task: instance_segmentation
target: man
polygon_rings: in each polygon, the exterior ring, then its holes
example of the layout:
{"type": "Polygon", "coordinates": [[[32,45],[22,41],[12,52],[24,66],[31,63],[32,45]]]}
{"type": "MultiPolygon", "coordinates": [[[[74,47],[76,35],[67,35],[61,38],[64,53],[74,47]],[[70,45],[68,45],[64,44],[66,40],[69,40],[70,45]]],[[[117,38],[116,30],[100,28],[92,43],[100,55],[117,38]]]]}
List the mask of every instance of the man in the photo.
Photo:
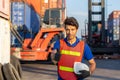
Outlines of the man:
{"type": "Polygon", "coordinates": [[[79,40],[76,36],[76,35],[79,25],[77,21],[74,17],[69,17],[64,21],[66,36],[66,38],[62,40],[56,41],[54,45],[52,54],[51,55],[52,60],[55,64],[57,63],[54,59],[54,58],[59,51],[60,53],[60,54],[56,56],[59,58],[58,56],[60,56],[60,58],[57,65],[58,65],[58,80],[83,80],[82,78],[78,76],[74,73],[73,68],[75,62],[84,62],[84,59],[87,59],[89,63],[90,75],[93,73],[96,67],[96,63],[95,62],[92,54],[90,49],[88,45],[84,43],[84,41],[79,40]]]}

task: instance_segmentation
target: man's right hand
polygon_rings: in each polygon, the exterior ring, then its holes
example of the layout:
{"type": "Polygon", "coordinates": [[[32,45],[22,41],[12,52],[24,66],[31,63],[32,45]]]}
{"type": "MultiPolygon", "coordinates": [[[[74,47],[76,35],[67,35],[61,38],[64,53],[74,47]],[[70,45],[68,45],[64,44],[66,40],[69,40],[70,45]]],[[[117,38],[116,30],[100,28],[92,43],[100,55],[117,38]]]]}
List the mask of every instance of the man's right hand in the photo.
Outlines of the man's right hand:
{"type": "Polygon", "coordinates": [[[57,65],[57,64],[59,60],[61,55],[60,56],[60,51],[59,51],[56,49],[52,51],[51,55],[51,59],[54,64],[57,65]]]}
{"type": "Polygon", "coordinates": [[[57,52],[55,54],[54,60],[57,61],[59,61],[61,56],[60,51],[61,50],[57,50],[57,52]]]}

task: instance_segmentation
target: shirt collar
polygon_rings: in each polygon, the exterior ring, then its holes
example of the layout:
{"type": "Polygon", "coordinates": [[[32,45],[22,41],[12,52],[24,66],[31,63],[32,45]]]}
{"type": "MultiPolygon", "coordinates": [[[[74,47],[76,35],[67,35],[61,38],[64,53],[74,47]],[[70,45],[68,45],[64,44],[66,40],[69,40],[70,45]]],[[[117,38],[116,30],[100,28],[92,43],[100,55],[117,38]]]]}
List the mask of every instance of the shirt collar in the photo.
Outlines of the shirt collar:
{"type": "Polygon", "coordinates": [[[77,45],[77,42],[78,44],[80,40],[77,36],[76,38],[76,41],[72,44],[71,44],[67,41],[67,37],[63,40],[65,41],[67,45],[73,47],[77,45]]]}

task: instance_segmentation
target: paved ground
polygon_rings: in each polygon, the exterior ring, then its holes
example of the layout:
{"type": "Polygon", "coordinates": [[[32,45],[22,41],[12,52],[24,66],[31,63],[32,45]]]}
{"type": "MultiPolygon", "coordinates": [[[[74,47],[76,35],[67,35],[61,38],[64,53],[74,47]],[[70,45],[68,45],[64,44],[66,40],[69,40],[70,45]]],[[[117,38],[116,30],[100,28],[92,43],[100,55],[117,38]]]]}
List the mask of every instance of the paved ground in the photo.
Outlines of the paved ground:
{"type": "Polygon", "coordinates": [[[87,80],[120,80],[120,60],[96,60],[97,64],[97,68],[96,68],[95,72],[92,77],[87,80]]]}
{"type": "MultiPolygon", "coordinates": [[[[31,63],[27,64],[29,63],[25,64],[22,64],[23,74],[23,80],[57,80],[57,67],[55,65],[51,64],[44,64],[40,62],[34,62],[36,63],[31,63]]],[[[120,60],[113,60],[109,59],[105,60],[106,59],[102,60],[104,59],[100,60],[96,60],[97,66],[95,73],[93,74],[94,75],[86,79],[87,80],[120,80],[120,60]]]]}

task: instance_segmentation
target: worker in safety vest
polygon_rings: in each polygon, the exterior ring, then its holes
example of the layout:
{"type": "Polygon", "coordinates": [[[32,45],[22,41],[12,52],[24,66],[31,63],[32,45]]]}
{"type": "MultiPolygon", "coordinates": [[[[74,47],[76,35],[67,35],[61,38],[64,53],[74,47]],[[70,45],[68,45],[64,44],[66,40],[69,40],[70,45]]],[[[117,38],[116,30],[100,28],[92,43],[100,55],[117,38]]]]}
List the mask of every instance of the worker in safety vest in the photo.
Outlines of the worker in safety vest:
{"type": "Polygon", "coordinates": [[[61,40],[56,41],[54,44],[53,50],[51,56],[52,61],[56,64],[57,64],[58,68],[58,80],[82,80],[87,77],[91,75],[94,71],[96,67],[96,64],[94,60],[93,55],[88,45],[83,41],[78,39],[78,37],[76,37],[76,35],[79,25],[77,21],[74,17],[69,17],[64,21],[66,36],[67,37],[61,40]],[[89,64],[89,71],[85,72],[83,72],[87,70],[78,71],[80,74],[76,74],[74,70],[74,66],[75,62],[81,62],[83,63],[85,59],[88,60],[89,64]],[[81,74],[83,75],[81,77],[80,73],[81,74]]]}

